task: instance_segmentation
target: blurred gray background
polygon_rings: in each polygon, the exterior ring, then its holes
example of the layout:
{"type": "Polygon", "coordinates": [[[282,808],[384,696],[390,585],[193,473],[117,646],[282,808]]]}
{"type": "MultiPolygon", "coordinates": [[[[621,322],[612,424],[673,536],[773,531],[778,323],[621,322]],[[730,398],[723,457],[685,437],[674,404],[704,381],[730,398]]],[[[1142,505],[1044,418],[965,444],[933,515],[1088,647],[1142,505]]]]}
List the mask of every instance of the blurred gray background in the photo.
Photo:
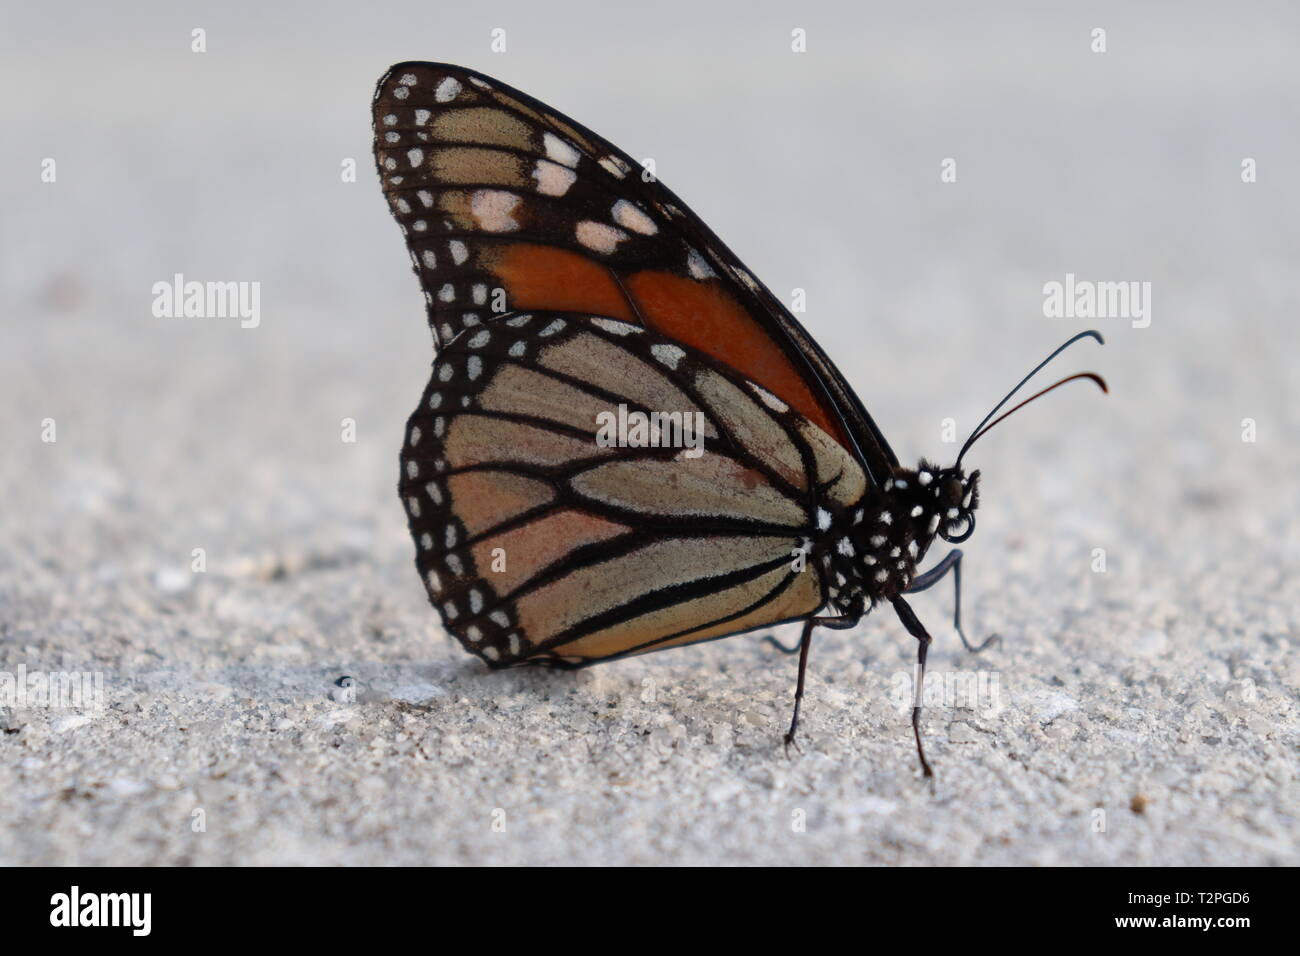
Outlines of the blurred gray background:
{"type": "Polygon", "coordinates": [[[0,671],[102,671],[109,705],[96,713],[0,707],[0,863],[683,863],[1296,864],[1300,404],[1295,372],[1300,145],[1300,13],[1291,4],[1076,4],[1069,10],[1022,4],[553,3],[7,5],[0,17],[0,384],[0,671]],[[782,299],[806,289],[805,323],[845,372],[903,459],[954,457],[939,424],[954,417],[960,438],[1013,382],[1066,335],[1095,324],[1109,345],[1082,344],[1058,369],[1103,371],[1111,397],[1075,385],[1002,426],[967,459],[985,472],[979,533],[967,544],[965,615],[974,637],[997,631],[1004,643],[975,660],[956,644],[946,586],[912,602],[937,638],[930,668],[942,676],[981,670],[999,689],[987,707],[930,707],[926,723],[939,794],[920,784],[905,713],[891,693],[916,647],[889,612],[814,643],[800,757],[781,752],[796,666],[750,636],[569,674],[487,672],[443,634],[421,590],[395,489],[402,426],[426,379],[432,353],[419,288],[372,171],[368,102],[378,76],[404,58],[459,62],[517,86],[644,158],[782,299]],[[190,279],[261,282],[261,322],[153,317],[151,286],[180,272],[190,279]],[[1152,283],[1152,322],[1044,318],[1042,285],[1065,277],[1152,283]],[[342,673],[360,681],[356,702],[330,697],[342,673]],[[958,182],[940,183],[943,158],[957,159],[958,182]],[[192,549],[206,550],[207,573],[190,573],[192,549]],[[807,53],[791,52],[792,29],[807,30],[807,53]],[[193,28],[206,30],[207,53],[190,52],[193,28]],[[1257,161],[1258,182],[1241,182],[1245,157],[1257,161]],[[506,53],[490,51],[492,29],[505,29],[506,53]],[[357,442],[340,440],[342,419],[356,420],[357,442]],[[1107,52],[1089,50],[1096,27],[1106,29],[1107,52]],[[57,182],[40,181],[44,159],[57,161],[57,182]]]}

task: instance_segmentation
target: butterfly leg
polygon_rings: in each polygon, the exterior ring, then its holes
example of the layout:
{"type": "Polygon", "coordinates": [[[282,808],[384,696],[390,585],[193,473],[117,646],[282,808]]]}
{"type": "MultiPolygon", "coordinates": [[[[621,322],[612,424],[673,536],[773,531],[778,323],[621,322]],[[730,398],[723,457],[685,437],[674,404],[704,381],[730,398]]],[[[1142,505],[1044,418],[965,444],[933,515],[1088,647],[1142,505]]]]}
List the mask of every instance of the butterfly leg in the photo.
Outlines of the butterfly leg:
{"type": "Polygon", "coordinates": [[[893,598],[892,602],[900,620],[911,635],[918,639],[918,654],[915,678],[914,703],[912,714],[912,723],[919,758],[926,777],[933,778],[933,772],[925,756],[919,728],[926,661],[932,639],[909,605],[900,596],[893,598]]]}
{"type": "MultiPolygon", "coordinates": [[[[811,618],[805,621],[801,638],[797,648],[800,654],[798,676],[793,714],[791,724],[784,741],[787,754],[791,745],[799,749],[795,737],[799,720],[800,706],[804,690],[808,651],[810,647],[813,631],[816,626],[823,626],[834,629],[846,629],[854,627],[860,619],[860,615],[849,614],[844,616],[811,618]]],[[[788,650],[769,635],[768,640],[787,653],[793,653],[793,648],[788,650]]]]}
{"type": "Polygon", "coordinates": [[[805,621],[799,645],[799,666],[796,692],[792,719],[790,727],[784,739],[786,754],[792,744],[799,750],[795,737],[799,720],[800,707],[804,691],[807,659],[815,623],[813,619],[805,621]]]}
{"type": "Polygon", "coordinates": [[[936,565],[928,571],[915,577],[905,593],[917,593],[928,589],[938,583],[951,571],[953,577],[955,598],[954,626],[966,650],[972,653],[979,653],[998,640],[998,634],[991,635],[978,646],[973,646],[966,637],[961,625],[961,565],[963,554],[962,550],[954,548],[936,565]]]}

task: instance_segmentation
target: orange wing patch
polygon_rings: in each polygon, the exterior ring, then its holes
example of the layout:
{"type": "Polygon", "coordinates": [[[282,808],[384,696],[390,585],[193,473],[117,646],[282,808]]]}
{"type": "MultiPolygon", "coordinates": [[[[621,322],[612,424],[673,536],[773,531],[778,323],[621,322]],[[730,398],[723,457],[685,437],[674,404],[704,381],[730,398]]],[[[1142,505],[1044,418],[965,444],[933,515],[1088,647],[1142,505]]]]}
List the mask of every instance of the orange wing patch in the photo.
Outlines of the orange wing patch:
{"type": "Polygon", "coordinates": [[[783,351],[740,304],[717,283],[684,278],[669,272],[646,269],[630,276],[624,281],[646,326],[714,357],[749,379],[763,386],[821,428],[842,441],[847,440],[836,416],[817,401],[800,374],[783,351]]]}
{"type": "Polygon", "coordinates": [[[483,263],[503,282],[511,310],[529,310],[572,311],[606,316],[635,322],[630,306],[613,275],[606,267],[578,253],[560,248],[529,243],[512,243],[484,252],[483,263]]]}

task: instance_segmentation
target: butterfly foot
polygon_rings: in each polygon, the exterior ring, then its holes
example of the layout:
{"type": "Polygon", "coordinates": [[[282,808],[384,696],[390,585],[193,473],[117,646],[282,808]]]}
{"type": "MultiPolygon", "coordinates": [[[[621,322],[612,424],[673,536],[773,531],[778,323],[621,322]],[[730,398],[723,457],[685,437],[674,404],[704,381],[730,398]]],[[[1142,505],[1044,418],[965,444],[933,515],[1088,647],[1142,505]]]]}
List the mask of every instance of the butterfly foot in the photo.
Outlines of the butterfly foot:
{"type": "Polygon", "coordinates": [[[800,643],[796,642],[793,646],[787,646],[783,644],[773,635],[766,635],[763,639],[764,643],[769,644],[784,654],[788,655],[792,655],[799,652],[800,648],[800,643]]]}
{"type": "Polygon", "coordinates": [[[790,749],[793,745],[795,751],[802,756],[803,752],[796,738],[794,731],[790,731],[784,737],[784,749],[787,759],[790,759],[790,749]]]}
{"type": "Polygon", "coordinates": [[[978,645],[973,645],[969,642],[964,633],[958,630],[959,636],[965,649],[972,654],[980,654],[994,644],[1000,642],[1001,638],[999,634],[995,633],[990,635],[982,642],[978,645]]]}

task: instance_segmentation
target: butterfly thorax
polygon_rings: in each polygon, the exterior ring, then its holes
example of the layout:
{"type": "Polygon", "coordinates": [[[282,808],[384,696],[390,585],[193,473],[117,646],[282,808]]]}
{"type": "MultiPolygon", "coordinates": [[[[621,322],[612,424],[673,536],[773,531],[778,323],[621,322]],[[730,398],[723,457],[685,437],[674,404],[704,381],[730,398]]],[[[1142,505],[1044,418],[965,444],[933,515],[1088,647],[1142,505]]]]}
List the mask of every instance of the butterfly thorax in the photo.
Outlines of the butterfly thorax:
{"type": "Polygon", "coordinates": [[[973,512],[978,506],[978,470],[967,477],[957,468],[942,469],[922,459],[916,469],[897,468],[883,486],[871,486],[855,507],[834,518],[825,532],[821,561],[827,577],[830,603],[841,614],[858,615],[879,601],[887,600],[905,591],[916,575],[918,565],[937,536],[956,541],[965,539],[974,524],[973,512]]]}

